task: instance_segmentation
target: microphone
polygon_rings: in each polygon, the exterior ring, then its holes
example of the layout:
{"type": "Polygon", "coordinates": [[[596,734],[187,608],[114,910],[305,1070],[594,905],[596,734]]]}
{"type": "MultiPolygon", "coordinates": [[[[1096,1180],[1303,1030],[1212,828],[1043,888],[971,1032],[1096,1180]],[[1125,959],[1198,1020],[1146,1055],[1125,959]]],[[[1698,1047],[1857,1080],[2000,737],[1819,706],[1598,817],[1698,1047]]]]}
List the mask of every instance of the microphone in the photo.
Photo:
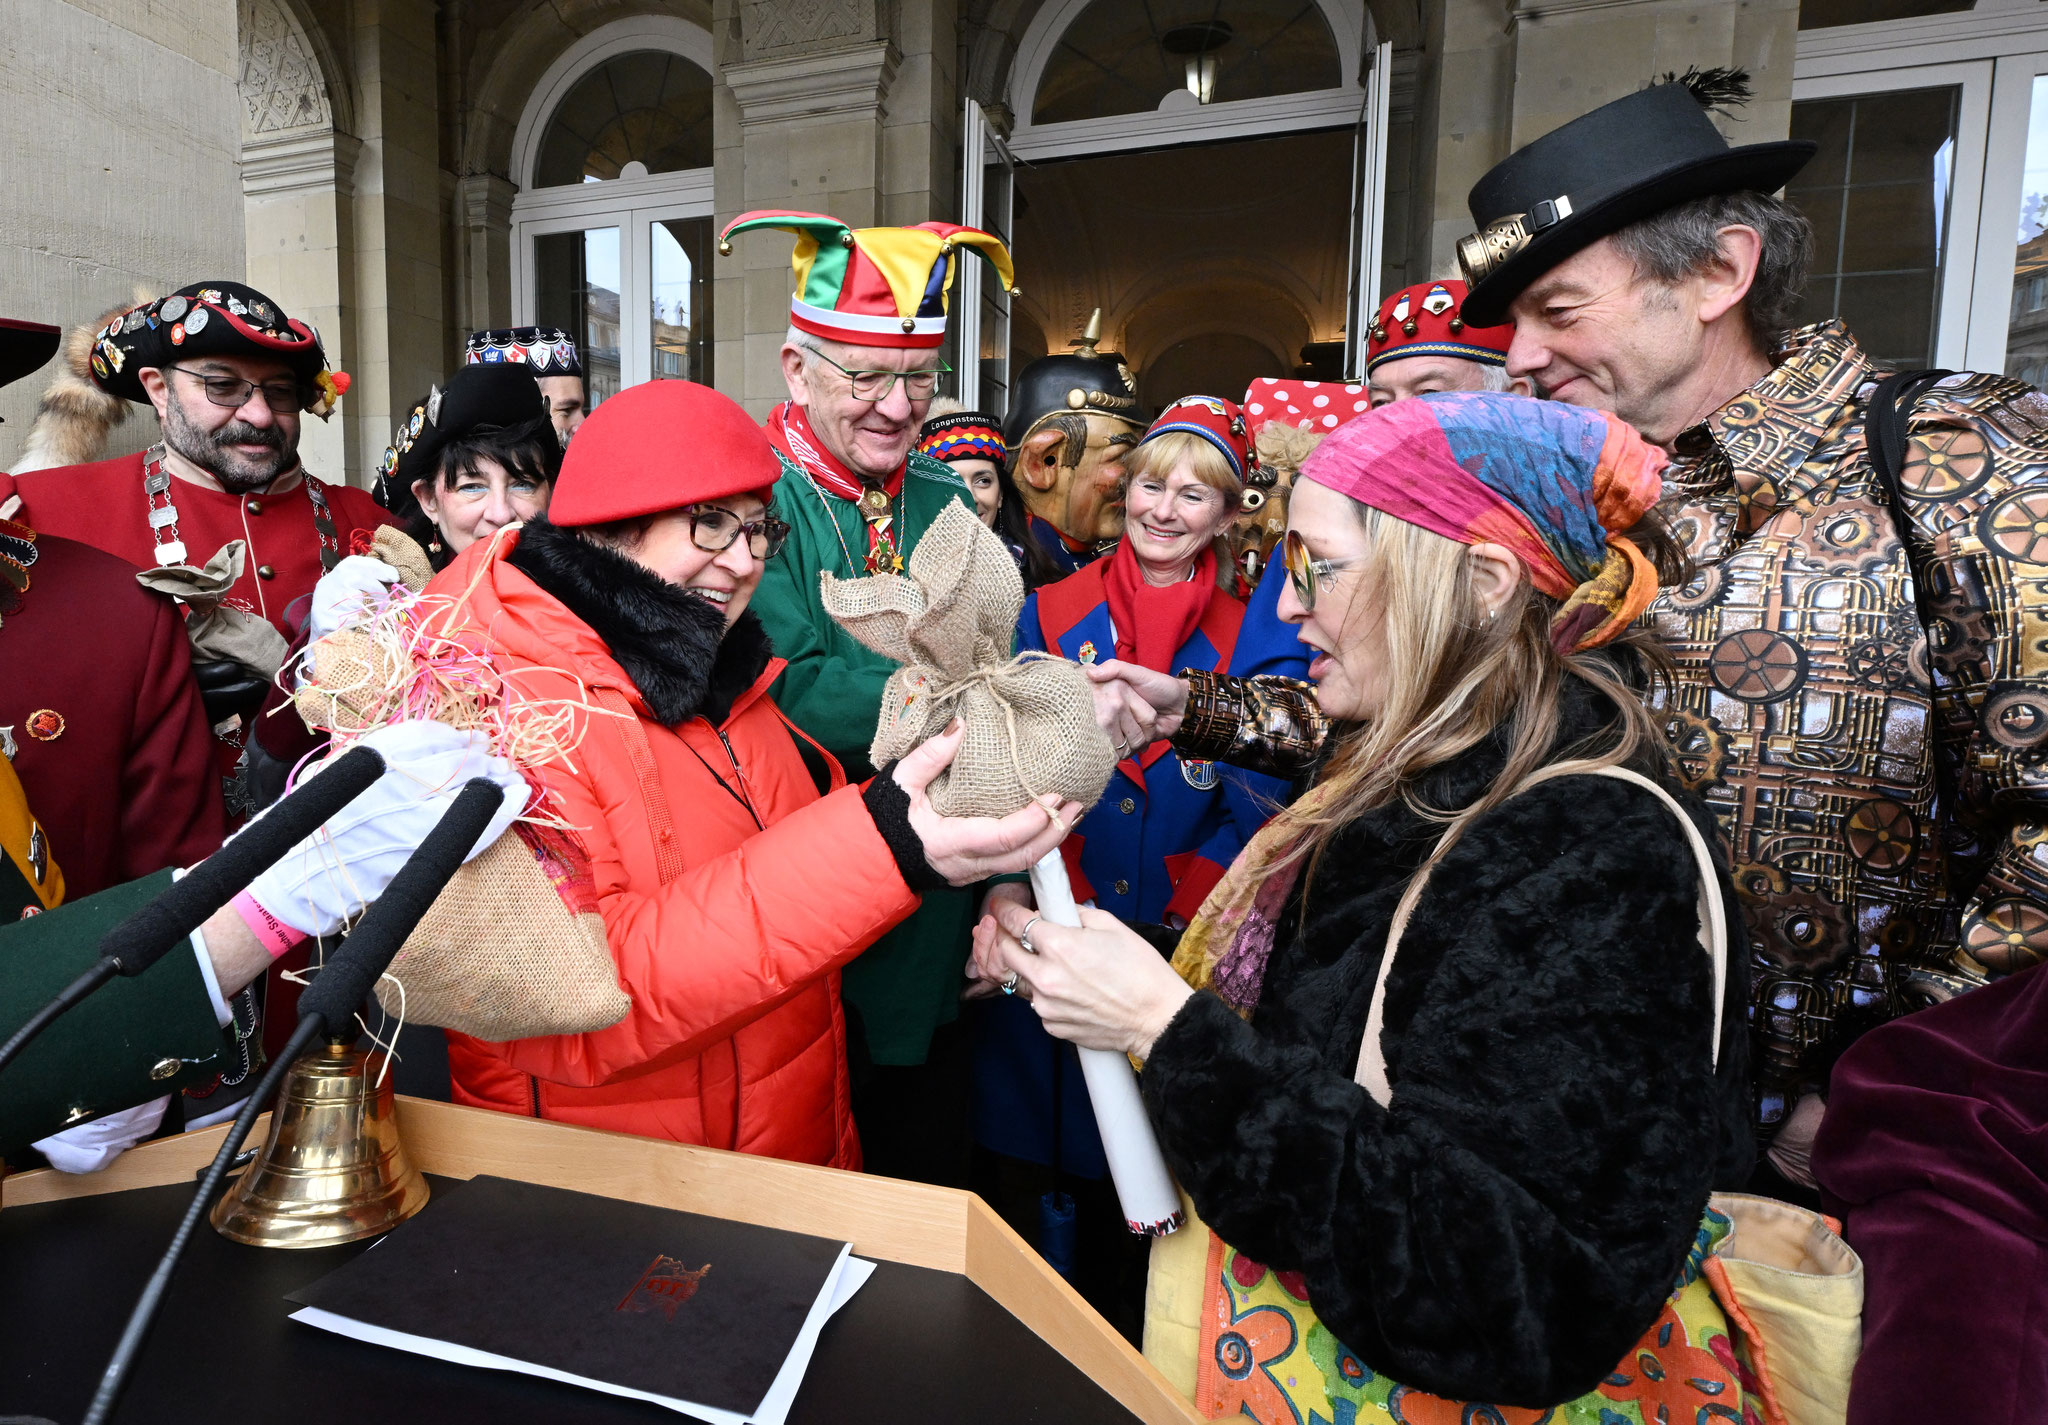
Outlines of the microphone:
{"type": "Polygon", "coordinates": [[[132,977],[142,974],[296,846],[375,783],[385,771],[384,759],[373,749],[358,744],[274,805],[259,821],[263,834],[243,833],[196,866],[156,898],[107,932],[100,942],[101,957],[11,1035],[0,1047],[0,1070],[4,1070],[46,1027],[117,975],[132,977]]]}
{"type": "Polygon", "coordinates": [[[119,1398],[189,1239],[263,1108],[272,1100],[292,1064],[318,1034],[335,1032],[345,1026],[487,828],[505,793],[496,783],[481,777],[470,780],[299,1000],[301,1017],[287,1044],[243,1104],[154,1273],[133,1310],[85,1417],[85,1425],[103,1425],[119,1398]]]}

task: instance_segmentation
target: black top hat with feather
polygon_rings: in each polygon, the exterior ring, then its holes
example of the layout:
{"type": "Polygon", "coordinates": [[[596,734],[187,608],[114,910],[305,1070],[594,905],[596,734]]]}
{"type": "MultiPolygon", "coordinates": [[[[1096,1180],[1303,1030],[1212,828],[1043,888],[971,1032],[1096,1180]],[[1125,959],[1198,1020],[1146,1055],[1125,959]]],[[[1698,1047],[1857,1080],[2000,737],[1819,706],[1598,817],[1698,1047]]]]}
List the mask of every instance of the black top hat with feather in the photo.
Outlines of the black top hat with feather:
{"type": "Polygon", "coordinates": [[[1503,322],[1509,304],[1539,276],[1570,256],[1622,227],[1695,198],[1737,191],[1776,192],[1813,156],[1817,145],[1800,139],[1731,147],[1710,119],[1708,111],[1746,105],[1751,94],[1747,73],[1718,68],[1672,76],[1592,111],[1525,145],[1486,173],[1472,189],[1467,202],[1480,231],[1459,242],[1459,259],[1471,291],[1462,309],[1468,323],[1485,326],[1503,322]]]}

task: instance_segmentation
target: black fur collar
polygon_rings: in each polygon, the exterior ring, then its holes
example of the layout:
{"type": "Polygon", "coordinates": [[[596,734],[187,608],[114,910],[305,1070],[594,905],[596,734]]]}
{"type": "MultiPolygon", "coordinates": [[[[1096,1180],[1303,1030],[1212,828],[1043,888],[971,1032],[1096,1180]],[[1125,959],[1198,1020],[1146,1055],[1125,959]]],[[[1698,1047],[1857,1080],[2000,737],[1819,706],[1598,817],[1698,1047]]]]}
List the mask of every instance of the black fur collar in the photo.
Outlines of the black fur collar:
{"type": "Polygon", "coordinates": [[[769,638],[753,612],[744,612],[728,631],[722,614],[713,605],[665,581],[627,557],[542,517],[526,525],[507,560],[596,632],[631,679],[658,722],[670,727],[699,715],[721,724],[735,702],[760,676],[772,654],[769,638]]]}

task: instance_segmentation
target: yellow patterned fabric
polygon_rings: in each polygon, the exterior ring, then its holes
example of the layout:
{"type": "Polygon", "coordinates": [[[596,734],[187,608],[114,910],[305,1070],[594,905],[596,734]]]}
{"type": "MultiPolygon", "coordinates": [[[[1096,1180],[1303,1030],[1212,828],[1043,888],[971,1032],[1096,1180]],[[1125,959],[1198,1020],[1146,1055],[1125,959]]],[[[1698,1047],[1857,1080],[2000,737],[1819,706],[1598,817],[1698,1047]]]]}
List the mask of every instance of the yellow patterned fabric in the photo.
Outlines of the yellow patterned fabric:
{"type": "MultiPolygon", "coordinates": [[[[1434,1396],[1382,1375],[1337,1340],[1314,1314],[1300,1278],[1250,1261],[1192,1220],[1182,1230],[1207,1237],[1193,1400],[1206,1419],[1250,1420],[1258,1425],[1603,1425],[1709,1425],[1718,1421],[1755,1425],[1763,1419],[1757,1400],[1748,1395],[1727,1320],[1701,1270],[1710,1251],[1729,1233],[1729,1219],[1709,1208],[1674,1289],[1641,1339],[1592,1392],[1548,1409],[1480,1404],[1434,1396]]],[[[1185,1380],[1185,1364],[1158,1360],[1169,1379],[1185,1380]]],[[[1148,1321],[1147,1352],[1154,1353],[1155,1332],[1148,1321]]]]}
{"type": "Polygon", "coordinates": [[[0,757],[0,864],[0,917],[0,924],[56,907],[64,898],[64,879],[39,824],[28,807],[25,793],[9,761],[0,757]]]}
{"type": "Polygon", "coordinates": [[[1857,1035],[1884,1020],[2048,957],[2048,702],[2048,397],[2005,376],[1962,373],[1935,384],[1912,407],[1897,510],[1865,448],[1864,402],[1881,373],[1837,322],[1794,332],[1769,375],[1679,438],[1664,508],[1699,572],[1690,583],[1664,591],[1650,613],[1678,668],[1668,713],[1685,783],[1712,807],[1729,851],[1749,933],[1758,1085],[1767,1128],[1803,1093],[1823,1088],[1832,1062],[1857,1035]]]}

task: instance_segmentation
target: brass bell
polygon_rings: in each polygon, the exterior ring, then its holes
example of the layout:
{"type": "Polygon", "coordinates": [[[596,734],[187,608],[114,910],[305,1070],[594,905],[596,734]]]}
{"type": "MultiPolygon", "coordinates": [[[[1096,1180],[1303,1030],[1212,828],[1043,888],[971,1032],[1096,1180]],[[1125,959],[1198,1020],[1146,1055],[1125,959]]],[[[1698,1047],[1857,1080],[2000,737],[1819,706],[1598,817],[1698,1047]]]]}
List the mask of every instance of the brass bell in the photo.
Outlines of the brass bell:
{"type": "Polygon", "coordinates": [[[394,1091],[388,1077],[377,1083],[384,1056],[370,1054],[348,1037],[309,1051],[291,1066],[272,1114],[267,1138],[260,1155],[213,1208],[210,1221],[223,1236],[246,1245],[292,1248],[331,1246],[380,1234],[421,1210],[429,1196],[428,1184],[407,1159],[396,1131],[394,1091]]]}

